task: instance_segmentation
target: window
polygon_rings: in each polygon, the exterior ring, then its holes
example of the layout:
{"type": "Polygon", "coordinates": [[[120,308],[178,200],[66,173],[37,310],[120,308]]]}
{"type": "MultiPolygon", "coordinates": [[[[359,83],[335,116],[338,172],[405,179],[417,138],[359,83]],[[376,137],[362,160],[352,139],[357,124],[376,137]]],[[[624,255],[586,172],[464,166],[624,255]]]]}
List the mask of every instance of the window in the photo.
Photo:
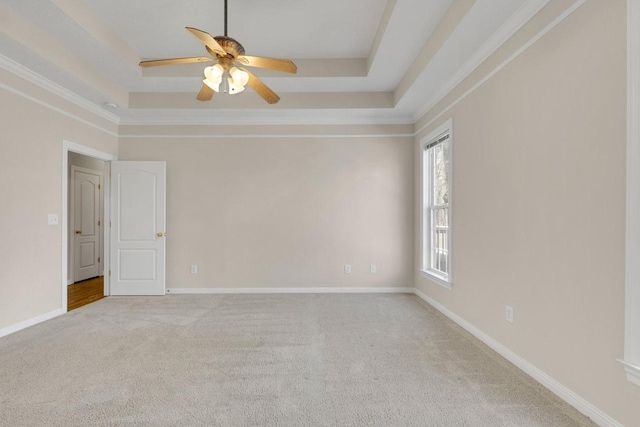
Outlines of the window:
{"type": "Polygon", "coordinates": [[[451,119],[422,140],[423,156],[422,239],[422,271],[431,279],[447,288],[451,289],[451,171],[451,150],[452,144],[451,119]]]}

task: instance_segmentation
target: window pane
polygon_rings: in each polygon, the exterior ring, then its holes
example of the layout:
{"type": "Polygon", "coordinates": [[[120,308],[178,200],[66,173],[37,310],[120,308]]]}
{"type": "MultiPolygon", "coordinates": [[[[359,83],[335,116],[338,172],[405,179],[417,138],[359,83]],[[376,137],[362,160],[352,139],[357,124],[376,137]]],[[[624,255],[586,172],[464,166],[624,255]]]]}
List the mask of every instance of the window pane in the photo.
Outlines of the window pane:
{"type": "Polygon", "coordinates": [[[449,277],[449,246],[450,226],[449,221],[450,191],[450,157],[451,144],[449,139],[425,150],[424,159],[424,206],[424,241],[424,253],[423,268],[446,277],[449,277]]]}
{"type": "Polygon", "coordinates": [[[431,223],[431,258],[430,268],[438,271],[447,274],[448,262],[448,208],[440,207],[438,208],[432,208],[431,213],[432,222],[431,223]]]}
{"type": "Polygon", "coordinates": [[[448,163],[446,155],[448,148],[448,142],[440,144],[433,148],[433,161],[432,165],[433,171],[433,198],[432,203],[435,205],[444,205],[448,204],[448,163]]]}

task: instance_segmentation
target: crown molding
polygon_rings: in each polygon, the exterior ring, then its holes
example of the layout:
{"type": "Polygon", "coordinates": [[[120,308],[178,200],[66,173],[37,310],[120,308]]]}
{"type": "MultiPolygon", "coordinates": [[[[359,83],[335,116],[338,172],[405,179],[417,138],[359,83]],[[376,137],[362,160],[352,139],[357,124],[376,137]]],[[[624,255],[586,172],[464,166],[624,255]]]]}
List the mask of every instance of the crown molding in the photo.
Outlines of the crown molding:
{"type": "MultiPolygon", "coordinates": [[[[438,120],[448,111],[473,92],[530,47],[551,30],[586,2],[586,0],[577,0],[560,15],[556,18],[500,64],[488,73],[469,89],[456,99],[444,108],[435,116],[425,124],[415,131],[419,134],[438,120]]],[[[440,101],[445,98],[454,87],[434,102],[432,106],[418,117],[421,118],[440,101]]]]}
{"type": "Polygon", "coordinates": [[[237,112],[227,116],[220,111],[215,111],[216,115],[212,115],[208,117],[170,117],[166,118],[160,117],[146,117],[142,118],[128,117],[121,117],[119,124],[123,126],[153,126],[157,125],[176,126],[236,125],[413,125],[414,121],[411,116],[385,117],[349,117],[349,112],[332,110],[330,116],[323,116],[314,110],[306,110],[303,115],[299,110],[292,115],[285,110],[278,110],[276,115],[264,115],[260,117],[247,117],[237,112]]]}
{"type": "Polygon", "coordinates": [[[78,106],[90,112],[117,125],[120,123],[120,118],[116,115],[105,110],[73,92],[59,85],[5,56],[0,53],[0,67],[52,93],[57,96],[78,106]]]}
{"type": "MultiPolygon", "coordinates": [[[[494,33],[486,43],[458,70],[441,90],[420,108],[395,117],[350,117],[349,111],[332,111],[330,115],[324,116],[313,110],[306,111],[298,116],[289,115],[286,110],[280,110],[272,116],[252,117],[235,114],[227,116],[217,111],[215,116],[193,118],[195,117],[133,117],[119,116],[107,111],[73,92],[51,81],[1,54],[0,55],[0,66],[26,80],[84,109],[117,125],[149,126],[230,125],[363,125],[386,124],[415,124],[444,98],[545,6],[549,3],[549,0],[529,0],[494,33]]],[[[488,76],[451,104],[444,111],[450,108],[474,90],[481,84],[511,61],[587,0],[578,0],[571,7],[493,71],[488,76]]],[[[413,133],[417,135],[434,121],[437,117],[413,133]]]]}
{"type": "Polygon", "coordinates": [[[412,118],[416,122],[444,98],[502,45],[508,40],[547,4],[550,0],[529,0],[496,31],[465,63],[449,80],[436,95],[435,95],[420,109],[416,112],[412,118]]]}
{"type": "Polygon", "coordinates": [[[325,139],[338,138],[346,139],[367,138],[413,138],[415,133],[406,133],[404,134],[315,134],[267,134],[263,135],[249,134],[168,134],[120,134],[119,138],[136,139],[144,138],[165,139],[173,139],[177,138],[182,140],[187,139],[199,139],[203,138],[210,139],[214,138],[231,139],[249,139],[253,138],[266,139],[288,139],[317,138],[321,137],[325,139]]]}

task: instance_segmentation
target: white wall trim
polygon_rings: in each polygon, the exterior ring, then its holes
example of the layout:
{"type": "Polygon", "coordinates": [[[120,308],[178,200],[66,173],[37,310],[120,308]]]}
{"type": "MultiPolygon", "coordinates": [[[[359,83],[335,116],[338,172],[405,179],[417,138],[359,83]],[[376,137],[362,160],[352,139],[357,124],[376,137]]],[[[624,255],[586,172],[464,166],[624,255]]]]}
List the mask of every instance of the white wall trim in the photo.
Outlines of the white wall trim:
{"type": "Polygon", "coordinates": [[[262,294],[315,293],[414,293],[414,287],[307,287],[280,287],[276,288],[167,288],[167,294],[262,294]]]}
{"type": "Polygon", "coordinates": [[[619,359],[618,361],[623,364],[627,377],[628,381],[636,385],[640,386],[640,366],[636,366],[625,361],[619,359]]]}
{"type": "Polygon", "coordinates": [[[597,425],[605,427],[623,427],[623,425],[548,375],[485,333],[425,294],[418,289],[414,289],[414,293],[420,298],[443,314],[484,343],[503,357],[512,363],[548,389],[582,413],[593,420],[597,425]]]}
{"type": "Polygon", "coordinates": [[[52,319],[65,313],[67,310],[57,309],[55,310],[38,316],[7,327],[0,329],[0,338],[19,331],[29,327],[43,322],[52,319]]]}
{"type": "Polygon", "coordinates": [[[447,82],[414,116],[414,121],[416,121],[424,115],[467,77],[532,18],[536,14],[550,1],[548,0],[531,0],[526,3],[501,26],[458,70],[447,82]]]}
{"type": "Polygon", "coordinates": [[[412,131],[411,133],[367,134],[279,134],[208,134],[196,135],[192,134],[186,135],[178,135],[130,134],[120,134],[119,138],[144,138],[167,139],[197,139],[202,138],[206,139],[217,138],[229,139],[246,138],[262,138],[260,139],[273,138],[279,139],[288,138],[363,138],[387,138],[391,137],[408,138],[412,138],[416,135],[412,131]]]}
{"type": "Polygon", "coordinates": [[[112,113],[103,109],[65,88],[40,75],[5,56],[0,53],[0,67],[70,102],[90,112],[115,124],[119,124],[119,117],[112,113]]]}
{"type": "Polygon", "coordinates": [[[58,113],[75,120],[86,125],[95,128],[117,138],[118,134],[96,124],[79,117],[53,105],[43,101],[25,93],[7,85],[0,83],[0,88],[4,89],[28,100],[35,103],[50,109],[58,113]]]}
{"type": "MultiPolygon", "coordinates": [[[[178,118],[173,116],[169,117],[120,117],[120,125],[152,126],[163,125],[167,126],[214,125],[280,125],[284,126],[289,125],[374,125],[411,124],[415,122],[410,114],[398,116],[393,116],[394,109],[390,108],[376,108],[377,111],[384,110],[389,114],[376,114],[370,117],[350,117],[350,110],[334,110],[335,114],[325,116],[321,114],[315,115],[296,115],[301,110],[288,109],[292,113],[286,116],[266,115],[259,116],[255,115],[249,116],[252,110],[234,110],[238,111],[244,111],[245,115],[239,115],[231,110],[217,110],[215,116],[201,117],[186,117],[178,118]]],[[[312,112],[321,110],[308,110],[312,112]]]]}
{"type": "Polygon", "coordinates": [[[620,360],[624,367],[629,381],[634,384],[640,386],[640,262],[640,207],[640,3],[636,0],[627,0],[627,142],[626,209],[625,304],[625,337],[624,360],[620,360]]]}
{"type": "Polygon", "coordinates": [[[454,192],[453,185],[454,155],[454,139],[453,118],[451,116],[419,141],[421,161],[420,159],[420,269],[420,273],[424,276],[447,289],[452,291],[453,281],[453,236],[455,232],[453,225],[453,196],[454,192]],[[426,179],[425,175],[426,171],[425,159],[426,151],[424,148],[426,144],[430,143],[445,132],[449,132],[449,166],[448,175],[449,195],[450,199],[448,220],[451,225],[449,230],[447,243],[449,250],[448,268],[449,272],[447,278],[439,276],[436,272],[428,271],[425,264],[429,263],[425,252],[426,246],[425,241],[431,238],[426,236],[427,229],[425,216],[424,212],[425,208],[425,200],[430,197],[426,192],[426,179]]]}
{"type": "Polygon", "coordinates": [[[422,270],[424,269],[419,269],[419,274],[424,278],[433,282],[450,291],[453,291],[453,284],[443,279],[428,271],[422,270]]]}
{"type": "MultiPolygon", "coordinates": [[[[69,213],[68,199],[69,187],[69,175],[68,170],[69,166],[68,157],[68,152],[74,152],[109,162],[118,158],[115,155],[107,153],[76,143],[66,140],[62,140],[62,147],[61,169],[62,177],[62,212],[61,219],[62,231],[61,254],[62,252],[61,305],[62,314],[67,312],[68,271],[69,213]]],[[[104,257],[104,266],[107,271],[110,264],[109,255],[109,229],[106,225],[110,219],[109,207],[110,181],[105,176],[104,185],[104,198],[103,215],[105,227],[103,227],[104,257]]],[[[108,295],[108,276],[105,276],[105,295],[108,295]]]]}
{"type": "MultiPolygon", "coordinates": [[[[579,0],[557,17],[548,25],[538,33],[484,77],[459,97],[453,101],[427,123],[415,131],[416,135],[433,124],[443,115],[477,89],[525,51],[582,5],[587,1],[585,0],[579,0]]],[[[456,81],[457,74],[445,85],[446,91],[441,91],[438,96],[434,97],[434,100],[427,104],[428,108],[423,108],[424,113],[415,117],[416,122],[432,108],[443,99],[460,83],[469,75],[464,76],[460,81],[456,81]]]]}

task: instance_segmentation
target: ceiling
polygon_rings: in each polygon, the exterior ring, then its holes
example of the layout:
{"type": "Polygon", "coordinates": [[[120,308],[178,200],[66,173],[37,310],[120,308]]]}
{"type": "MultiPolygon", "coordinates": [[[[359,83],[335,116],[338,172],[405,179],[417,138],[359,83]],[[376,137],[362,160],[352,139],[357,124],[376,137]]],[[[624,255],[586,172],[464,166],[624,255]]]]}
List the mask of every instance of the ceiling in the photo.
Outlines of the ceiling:
{"type": "Polygon", "coordinates": [[[460,80],[541,8],[549,0],[321,0],[228,0],[228,34],[242,43],[248,55],[289,58],[298,65],[298,73],[294,75],[259,69],[251,70],[281,97],[279,104],[269,105],[249,89],[237,95],[218,94],[208,103],[194,99],[202,83],[204,63],[140,69],[139,60],[206,55],[204,46],[183,28],[188,25],[220,36],[224,31],[224,0],[0,0],[0,63],[6,68],[35,80],[99,114],[121,124],[320,123],[413,123],[450,88],[460,80]]]}

